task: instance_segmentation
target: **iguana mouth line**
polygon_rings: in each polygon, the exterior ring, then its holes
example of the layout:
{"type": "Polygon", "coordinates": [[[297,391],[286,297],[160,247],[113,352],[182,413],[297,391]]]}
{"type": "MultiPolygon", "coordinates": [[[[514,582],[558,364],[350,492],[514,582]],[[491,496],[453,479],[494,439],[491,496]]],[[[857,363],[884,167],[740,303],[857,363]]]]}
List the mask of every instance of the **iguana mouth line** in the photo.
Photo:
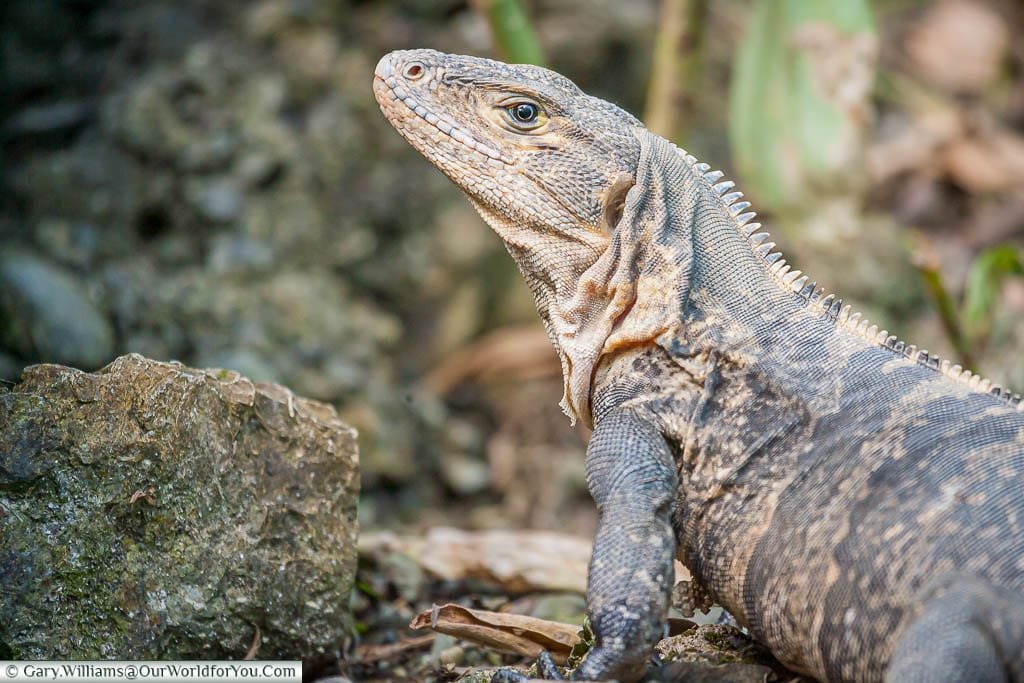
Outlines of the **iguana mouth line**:
{"type": "Polygon", "coordinates": [[[400,103],[417,116],[456,142],[487,157],[511,165],[512,160],[502,155],[498,150],[478,141],[452,121],[441,117],[432,112],[403,87],[394,75],[384,78],[379,75],[375,75],[375,80],[384,84],[388,88],[387,93],[392,101],[400,103]]]}

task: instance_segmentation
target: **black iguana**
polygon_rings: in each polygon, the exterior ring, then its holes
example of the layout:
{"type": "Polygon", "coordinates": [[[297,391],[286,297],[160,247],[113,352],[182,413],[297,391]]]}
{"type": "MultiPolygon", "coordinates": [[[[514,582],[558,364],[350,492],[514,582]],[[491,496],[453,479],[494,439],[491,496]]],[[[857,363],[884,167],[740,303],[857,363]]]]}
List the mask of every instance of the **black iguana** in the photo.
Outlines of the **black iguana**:
{"type": "Polygon", "coordinates": [[[420,50],[389,53],[377,65],[373,89],[385,115],[401,135],[459,186],[505,243],[527,282],[564,369],[564,411],[594,427],[587,454],[587,480],[600,513],[586,597],[597,644],[573,675],[576,679],[640,679],[666,616],[676,555],[694,576],[697,602],[717,601],[789,667],[829,681],[1024,681],[1024,416],[1019,397],[877,329],[784,262],[731,183],[612,104],[586,95],[565,77],[541,68],[420,50]]]}

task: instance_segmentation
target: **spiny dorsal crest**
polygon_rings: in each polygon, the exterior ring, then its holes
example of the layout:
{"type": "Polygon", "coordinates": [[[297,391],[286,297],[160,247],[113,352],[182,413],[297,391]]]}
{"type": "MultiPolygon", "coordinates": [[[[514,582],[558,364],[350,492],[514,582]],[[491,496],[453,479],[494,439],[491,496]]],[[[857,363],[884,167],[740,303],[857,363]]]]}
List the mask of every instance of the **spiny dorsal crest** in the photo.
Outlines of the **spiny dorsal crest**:
{"type": "Polygon", "coordinates": [[[751,206],[750,201],[739,201],[744,195],[735,188],[735,182],[723,180],[724,174],[721,170],[712,170],[709,164],[701,162],[681,148],[676,147],[689,166],[706,181],[722,203],[722,208],[732,217],[737,228],[747,239],[753,251],[764,264],[768,272],[783,288],[800,296],[810,305],[820,310],[840,328],[861,337],[870,343],[880,346],[919,364],[930,368],[978,392],[991,394],[1016,407],[1018,411],[1024,412],[1024,403],[1021,396],[1001,387],[961,366],[942,359],[914,345],[907,344],[877,325],[871,324],[833,294],[827,294],[799,270],[793,270],[779,251],[774,251],[775,243],[768,240],[769,233],[761,230],[761,222],[751,222],[757,214],[748,210],[751,206]]]}

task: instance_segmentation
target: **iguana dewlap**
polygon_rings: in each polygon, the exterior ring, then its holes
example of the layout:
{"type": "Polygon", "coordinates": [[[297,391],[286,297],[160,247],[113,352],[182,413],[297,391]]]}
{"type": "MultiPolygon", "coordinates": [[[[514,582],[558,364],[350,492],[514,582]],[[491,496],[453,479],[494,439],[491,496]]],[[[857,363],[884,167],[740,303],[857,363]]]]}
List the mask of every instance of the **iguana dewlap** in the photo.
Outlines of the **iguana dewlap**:
{"type": "Polygon", "coordinates": [[[586,95],[564,77],[544,69],[422,50],[389,53],[377,66],[373,89],[385,115],[401,135],[459,186],[506,244],[534,295],[539,313],[563,365],[566,413],[595,427],[587,454],[587,479],[600,513],[586,597],[597,644],[573,677],[633,681],[642,675],[665,618],[677,555],[697,580],[694,593],[720,603],[791,668],[831,681],[1024,681],[1024,417],[1019,398],[880,331],[785,263],[732,184],[610,103],[586,95]]]}

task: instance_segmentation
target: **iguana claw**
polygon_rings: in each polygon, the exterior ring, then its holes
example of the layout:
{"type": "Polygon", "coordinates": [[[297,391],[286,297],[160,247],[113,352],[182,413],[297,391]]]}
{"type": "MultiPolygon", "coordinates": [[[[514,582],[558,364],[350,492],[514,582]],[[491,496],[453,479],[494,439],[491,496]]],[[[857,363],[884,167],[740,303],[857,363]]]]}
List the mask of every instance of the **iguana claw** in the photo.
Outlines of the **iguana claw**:
{"type": "MultiPolygon", "coordinates": [[[[542,652],[537,659],[536,665],[538,677],[545,680],[549,680],[560,681],[565,680],[558,670],[550,655],[546,652],[542,652]]],[[[504,668],[499,670],[491,677],[491,683],[521,683],[532,679],[528,676],[510,668],[504,668]]]]}

